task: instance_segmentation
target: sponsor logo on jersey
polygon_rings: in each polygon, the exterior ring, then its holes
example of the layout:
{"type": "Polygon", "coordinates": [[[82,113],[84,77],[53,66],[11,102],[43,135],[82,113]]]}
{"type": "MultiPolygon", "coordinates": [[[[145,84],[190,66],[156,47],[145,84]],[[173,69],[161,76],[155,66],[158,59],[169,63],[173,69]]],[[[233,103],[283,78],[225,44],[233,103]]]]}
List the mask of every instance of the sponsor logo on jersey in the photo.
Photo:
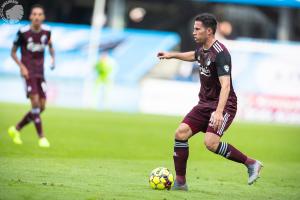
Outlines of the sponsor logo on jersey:
{"type": "Polygon", "coordinates": [[[201,74],[205,76],[210,77],[211,75],[210,68],[209,70],[208,66],[202,66],[200,63],[199,67],[200,73],[201,74]]]}
{"type": "Polygon", "coordinates": [[[44,33],[44,36],[43,34],[40,40],[41,40],[41,43],[35,43],[33,42],[33,38],[31,37],[29,37],[27,41],[28,41],[27,45],[27,49],[32,52],[43,52],[46,46],[47,37],[44,33]]]}
{"type": "Polygon", "coordinates": [[[209,56],[206,61],[203,62],[203,66],[201,63],[200,58],[200,54],[198,57],[198,61],[200,73],[201,74],[205,76],[209,77],[211,76],[211,72],[209,68],[210,64],[211,64],[211,60],[209,56]]]}

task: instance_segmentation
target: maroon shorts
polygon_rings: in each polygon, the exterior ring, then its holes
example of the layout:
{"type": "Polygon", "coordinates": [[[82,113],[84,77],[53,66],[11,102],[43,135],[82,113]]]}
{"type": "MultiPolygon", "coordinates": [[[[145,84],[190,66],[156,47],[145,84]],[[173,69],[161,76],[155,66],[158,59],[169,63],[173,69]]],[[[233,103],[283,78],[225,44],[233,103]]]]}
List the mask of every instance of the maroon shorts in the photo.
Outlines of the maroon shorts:
{"type": "Polygon", "coordinates": [[[46,98],[46,83],[44,79],[45,78],[41,78],[33,77],[26,80],[26,94],[28,99],[29,95],[34,95],[38,94],[40,98],[46,98]]]}
{"type": "Polygon", "coordinates": [[[221,128],[218,130],[214,130],[212,126],[210,125],[209,121],[211,117],[211,115],[215,110],[217,108],[214,108],[204,107],[199,104],[198,104],[186,115],[182,122],[183,123],[188,124],[194,134],[195,134],[199,132],[205,132],[203,133],[209,132],[213,133],[221,137],[222,137],[223,134],[231,124],[234,118],[236,113],[236,109],[234,108],[225,108],[223,113],[224,119],[221,128]]]}

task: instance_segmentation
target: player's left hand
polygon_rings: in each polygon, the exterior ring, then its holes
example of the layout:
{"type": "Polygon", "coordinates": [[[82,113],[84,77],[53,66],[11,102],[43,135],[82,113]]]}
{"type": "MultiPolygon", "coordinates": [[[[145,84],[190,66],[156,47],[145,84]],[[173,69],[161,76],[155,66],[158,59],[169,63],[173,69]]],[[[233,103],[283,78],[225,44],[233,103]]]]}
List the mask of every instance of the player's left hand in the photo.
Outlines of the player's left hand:
{"type": "Polygon", "coordinates": [[[224,113],[216,111],[212,113],[210,121],[212,123],[214,130],[220,130],[221,127],[224,119],[223,114],[224,113]]]}

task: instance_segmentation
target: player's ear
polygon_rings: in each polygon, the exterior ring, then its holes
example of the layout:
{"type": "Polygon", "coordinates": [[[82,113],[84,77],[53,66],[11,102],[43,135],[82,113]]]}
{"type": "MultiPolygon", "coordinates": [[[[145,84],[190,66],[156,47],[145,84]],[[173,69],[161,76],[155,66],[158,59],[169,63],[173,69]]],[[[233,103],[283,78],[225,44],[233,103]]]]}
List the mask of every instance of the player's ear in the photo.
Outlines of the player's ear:
{"type": "Polygon", "coordinates": [[[213,32],[212,28],[208,27],[206,30],[207,34],[212,34],[213,36],[213,32]]]}
{"type": "Polygon", "coordinates": [[[43,12],[42,17],[42,21],[46,20],[45,19],[45,14],[43,12]]]}
{"type": "Polygon", "coordinates": [[[43,22],[45,19],[45,13],[44,9],[41,9],[41,18],[43,22]]]}

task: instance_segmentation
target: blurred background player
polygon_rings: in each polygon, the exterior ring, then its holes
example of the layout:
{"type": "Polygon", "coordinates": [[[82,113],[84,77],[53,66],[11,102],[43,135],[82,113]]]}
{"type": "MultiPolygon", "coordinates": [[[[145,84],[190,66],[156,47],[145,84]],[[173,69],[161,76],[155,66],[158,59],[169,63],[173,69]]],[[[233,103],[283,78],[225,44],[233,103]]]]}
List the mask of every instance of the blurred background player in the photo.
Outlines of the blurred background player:
{"type": "Polygon", "coordinates": [[[99,60],[98,61],[95,66],[95,70],[97,74],[96,84],[95,86],[96,94],[100,96],[100,101],[102,102],[97,102],[97,104],[101,103],[100,104],[102,108],[108,108],[108,97],[112,89],[114,80],[114,77],[116,69],[116,63],[113,58],[109,55],[109,52],[103,52],[100,56],[99,60]]]}
{"type": "Polygon", "coordinates": [[[8,133],[16,144],[23,144],[20,135],[20,130],[32,121],[34,123],[39,139],[38,145],[41,147],[49,147],[50,145],[44,134],[42,126],[42,121],[40,115],[45,109],[46,99],[46,85],[44,77],[44,54],[45,48],[48,44],[51,57],[51,69],[54,69],[55,63],[54,51],[51,40],[51,33],[49,27],[42,24],[45,18],[44,8],[40,5],[34,5],[31,9],[30,18],[31,24],[20,28],[18,32],[11,51],[11,56],[20,68],[21,75],[25,79],[27,96],[31,102],[32,109],[18,122],[16,126],[12,126],[8,129],[8,133]],[[17,56],[16,52],[19,47],[21,48],[21,61],[17,56]]]}
{"type": "Polygon", "coordinates": [[[174,156],[173,155],[176,174],[176,179],[173,190],[187,190],[186,177],[186,167],[189,151],[188,139],[200,131],[205,133],[205,137],[204,142],[207,149],[228,159],[245,165],[248,169],[249,178],[247,184],[252,184],[259,177],[259,173],[262,165],[259,161],[250,158],[231,145],[225,142],[221,142],[220,140],[226,130],[231,124],[236,114],[237,108],[237,98],[233,88],[231,77],[231,57],[228,51],[224,45],[214,38],[217,26],[217,22],[214,16],[210,14],[203,14],[196,17],[194,24],[193,36],[195,41],[200,46],[194,51],[181,53],[171,52],[161,52],[157,54],[160,59],[169,59],[174,58],[186,61],[196,61],[199,63],[201,88],[199,94],[199,102],[185,117],[176,131],[175,137],[174,156]]]}
{"type": "Polygon", "coordinates": [[[113,69],[114,66],[112,58],[111,59],[107,53],[103,53],[100,57],[97,63],[96,64],[95,68],[97,73],[97,84],[109,84],[112,80],[111,81],[111,76],[113,69]]]}

